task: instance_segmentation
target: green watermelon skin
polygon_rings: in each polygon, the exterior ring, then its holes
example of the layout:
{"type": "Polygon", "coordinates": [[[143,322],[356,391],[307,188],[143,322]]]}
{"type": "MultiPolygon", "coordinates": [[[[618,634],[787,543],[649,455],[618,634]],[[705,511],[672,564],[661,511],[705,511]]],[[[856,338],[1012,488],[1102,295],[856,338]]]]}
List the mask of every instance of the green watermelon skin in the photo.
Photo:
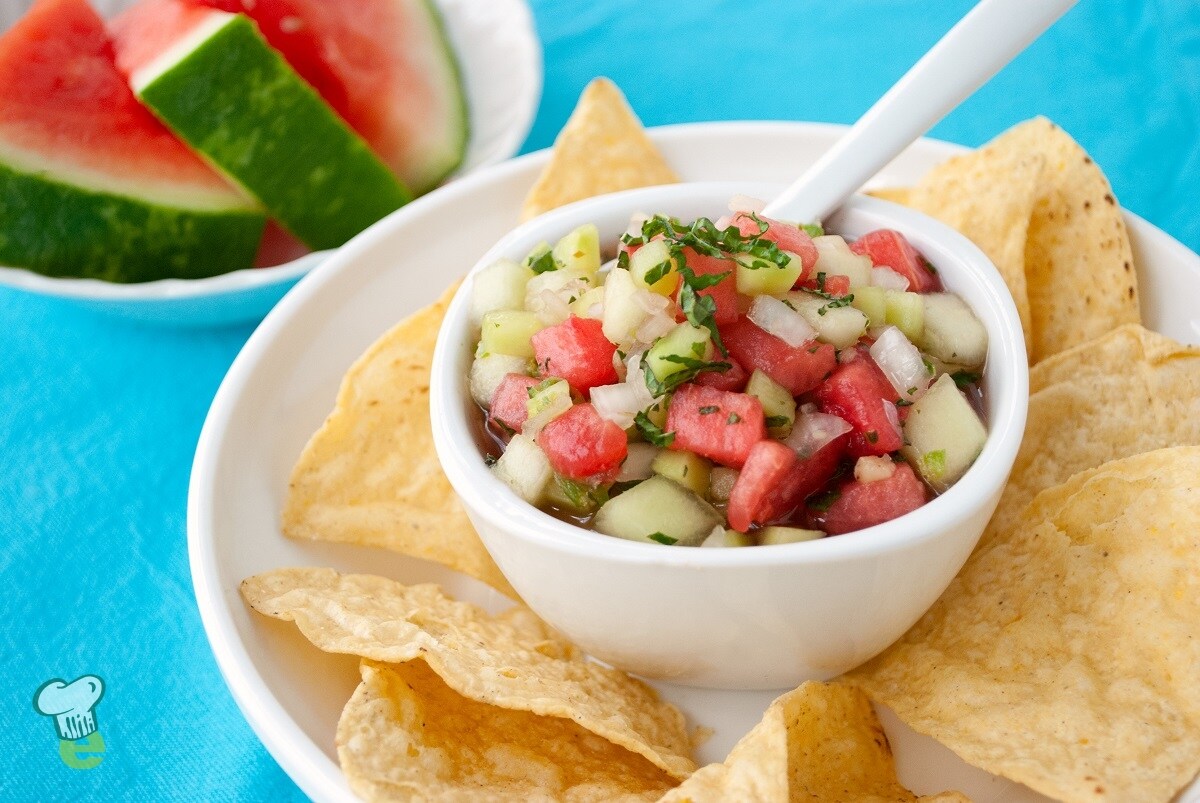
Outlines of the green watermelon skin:
{"type": "Polygon", "coordinates": [[[249,18],[235,15],[183,57],[144,83],[134,74],[135,93],[174,133],[257,198],[282,225],[314,249],[336,248],[373,223],[411,200],[408,190],[365,144],[262,38],[249,18]]]}
{"type": "Polygon", "coordinates": [[[232,266],[249,267],[263,232],[265,216],[243,210],[196,211],[185,210],[93,190],[59,181],[43,173],[33,175],[0,163],[0,220],[5,221],[0,234],[0,264],[17,265],[51,277],[93,278],[118,283],[137,283],[167,278],[196,279],[228,272],[232,266]]]}

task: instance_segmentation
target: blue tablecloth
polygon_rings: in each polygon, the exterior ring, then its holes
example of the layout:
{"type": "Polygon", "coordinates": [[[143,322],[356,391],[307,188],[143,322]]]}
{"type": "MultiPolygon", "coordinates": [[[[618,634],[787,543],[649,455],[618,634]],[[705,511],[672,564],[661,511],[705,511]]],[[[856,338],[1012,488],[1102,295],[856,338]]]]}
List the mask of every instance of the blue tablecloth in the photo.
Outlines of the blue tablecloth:
{"type": "MultiPolygon", "coordinates": [[[[0,736],[0,800],[100,799],[288,799],[302,796],[251,733],[224,686],[206,643],[192,595],[185,544],[186,487],[193,451],[206,410],[221,378],[253,327],[180,332],[108,319],[64,302],[0,290],[0,655],[6,702],[0,736]],[[107,746],[104,762],[92,770],[71,769],[60,759],[54,718],[40,715],[30,703],[44,680],[99,674],[107,685],[96,715],[107,746]]],[[[525,150],[549,146],[587,80],[601,73],[618,81],[647,124],[734,118],[852,121],[971,5],[964,0],[922,4],[893,0],[820,3],[710,0],[534,0],[546,61],[545,98],[525,150]]],[[[1060,24],[933,131],[934,136],[973,145],[1032,115],[1045,114],[1068,129],[1105,168],[1123,204],[1196,249],[1200,249],[1200,217],[1195,208],[1200,171],[1200,7],[1181,0],[1084,0],[1060,24]]]]}

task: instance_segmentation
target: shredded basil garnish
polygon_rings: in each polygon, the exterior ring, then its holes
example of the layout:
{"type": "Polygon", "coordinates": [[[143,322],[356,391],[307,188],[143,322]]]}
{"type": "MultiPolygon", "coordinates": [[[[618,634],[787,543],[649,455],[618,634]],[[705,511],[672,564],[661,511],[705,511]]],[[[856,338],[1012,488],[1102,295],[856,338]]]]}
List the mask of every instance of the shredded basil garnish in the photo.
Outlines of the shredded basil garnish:
{"type": "Polygon", "coordinates": [[[639,431],[648,442],[661,448],[667,448],[674,440],[675,432],[665,432],[652,421],[645,412],[639,412],[635,417],[634,422],[639,431]]]}
{"type": "Polygon", "coordinates": [[[552,251],[548,250],[530,262],[529,267],[536,274],[540,274],[557,270],[559,266],[553,255],[552,251]]]}
{"type": "Polygon", "coordinates": [[[656,532],[647,536],[649,539],[665,545],[673,545],[677,543],[678,539],[664,534],[660,532],[656,532]]]}
{"type": "Polygon", "coordinates": [[[699,408],[698,412],[702,415],[708,415],[716,413],[720,410],[719,406],[713,405],[706,405],[699,408]]]}
{"type": "Polygon", "coordinates": [[[813,497],[807,503],[810,508],[821,512],[826,511],[840,498],[840,492],[836,490],[832,490],[813,497]]]}
{"type": "Polygon", "coordinates": [[[712,362],[668,353],[660,358],[665,361],[684,365],[684,370],[673,373],[664,380],[659,380],[649,365],[644,355],[642,363],[646,385],[654,397],[662,396],[672,391],[680,385],[690,381],[703,372],[724,372],[730,370],[732,366],[729,362],[712,362]]]}

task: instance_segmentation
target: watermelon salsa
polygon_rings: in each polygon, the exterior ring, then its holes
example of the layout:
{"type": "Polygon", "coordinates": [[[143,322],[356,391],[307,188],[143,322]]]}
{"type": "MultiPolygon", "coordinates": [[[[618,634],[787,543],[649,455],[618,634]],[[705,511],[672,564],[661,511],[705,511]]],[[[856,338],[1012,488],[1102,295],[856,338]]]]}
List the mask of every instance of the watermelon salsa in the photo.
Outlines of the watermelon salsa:
{"type": "Polygon", "coordinates": [[[556,516],[616,537],[676,546],[738,546],[788,543],[853,532],[908,514],[954,484],[974,462],[986,441],[978,383],[987,353],[987,331],[965,302],[942,288],[937,272],[899,231],[875,230],[852,242],[814,227],[765,218],[745,207],[715,222],[703,218],[689,224],[663,216],[636,218],[618,244],[616,258],[603,265],[597,228],[582,225],[552,246],[543,243],[522,261],[500,260],[476,274],[471,312],[480,332],[469,383],[493,447],[486,456],[494,472],[522,498],[556,516]]]}

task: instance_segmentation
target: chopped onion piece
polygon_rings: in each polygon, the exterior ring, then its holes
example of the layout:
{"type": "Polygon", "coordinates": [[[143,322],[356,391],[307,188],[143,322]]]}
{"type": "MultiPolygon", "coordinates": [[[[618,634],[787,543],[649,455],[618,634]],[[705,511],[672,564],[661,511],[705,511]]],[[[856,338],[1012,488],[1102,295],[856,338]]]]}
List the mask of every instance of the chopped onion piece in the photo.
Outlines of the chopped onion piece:
{"type": "Polygon", "coordinates": [[[903,438],[903,433],[897,409],[894,403],[887,400],[881,400],[885,415],[898,437],[903,438]]]}
{"type": "Polygon", "coordinates": [[[661,450],[650,443],[635,442],[628,444],[626,457],[616,478],[615,482],[627,482],[644,480],[652,476],[651,464],[661,450]]]}
{"type": "Polygon", "coordinates": [[[710,533],[700,545],[701,548],[725,548],[727,544],[725,528],[718,524],[710,533]]]}
{"type": "Polygon", "coordinates": [[[887,266],[876,266],[871,269],[872,278],[871,279],[873,285],[888,290],[906,291],[909,286],[909,280],[905,277],[887,266]]]}
{"type": "Polygon", "coordinates": [[[572,407],[573,403],[569,395],[556,396],[541,412],[527,419],[522,426],[522,434],[533,440],[548,423],[564,413],[572,407]]]}
{"type": "Polygon", "coordinates": [[[817,337],[817,332],[804,318],[801,314],[779,299],[764,294],[754,298],[747,315],[751,321],[765,331],[786,342],[789,346],[798,347],[817,337]]]}
{"type": "Polygon", "coordinates": [[[880,334],[870,349],[870,355],[903,399],[912,401],[924,392],[930,382],[930,376],[920,352],[908,339],[900,329],[894,326],[888,326],[880,334]]]}
{"type": "Polygon", "coordinates": [[[638,212],[631,215],[630,221],[625,233],[632,237],[641,237],[643,223],[651,218],[649,214],[638,212]]]}
{"type": "Polygon", "coordinates": [[[635,301],[647,314],[654,314],[666,311],[672,302],[669,298],[647,290],[641,290],[633,296],[635,301]]]}
{"type": "Polygon", "coordinates": [[[626,382],[592,388],[590,392],[590,400],[598,415],[613,422],[623,429],[632,426],[636,415],[654,404],[655,400],[645,384],[644,376],[635,368],[628,374],[626,382]]]}
{"type": "Polygon", "coordinates": [[[861,483],[869,483],[889,479],[894,473],[896,469],[895,463],[887,456],[862,456],[856,461],[854,469],[854,479],[861,483]]]}
{"type": "Polygon", "coordinates": [[[741,212],[745,212],[757,214],[762,212],[766,205],[765,201],[743,194],[735,194],[730,200],[728,204],[729,211],[736,213],[741,212]]]}
{"type": "Polygon", "coordinates": [[[784,442],[803,458],[808,458],[835,439],[852,430],[852,426],[842,418],[828,413],[812,412],[798,415],[789,436],[784,442]]]}
{"type": "Polygon", "coordinates": [[[536,314],[541,321],[548,326],[554,326],[567,320],[571,313],[567,302],[553,291],[545,289],[527,302],[528,309],[536,314]]]}
{"type": "Polygon", "coordinates": [[[677,326],[675,319],[669,315],[662,312],[650,315],[635,331],[634,336],[637,342],[650,344],[665,335],[677,326]]]}

